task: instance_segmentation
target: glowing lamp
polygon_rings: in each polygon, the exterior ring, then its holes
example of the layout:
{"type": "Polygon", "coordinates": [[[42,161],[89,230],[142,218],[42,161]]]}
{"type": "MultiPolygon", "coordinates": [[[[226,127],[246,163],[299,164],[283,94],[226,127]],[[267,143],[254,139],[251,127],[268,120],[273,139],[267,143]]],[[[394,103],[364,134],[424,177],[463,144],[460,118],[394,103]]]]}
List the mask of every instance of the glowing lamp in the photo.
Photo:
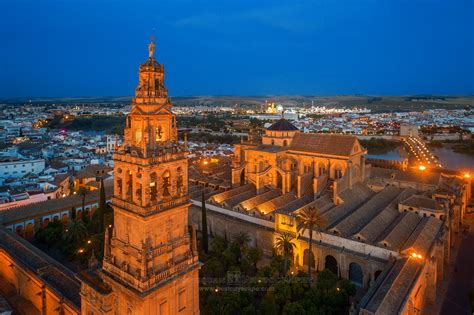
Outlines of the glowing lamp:
{"type": "Polygon", "coordinates": [[[470,174],[469,173],[465,173],[464,176],[466,178],[470,178],[470,174]]]}
{"type": "Polygon", "coordinates": [[[422,255],[421,254],[417,254],[417,258],[421,259],[422,257],[422,255]]]}
{"type": "Polygon", "coordinates": [[[422,165],[420,165],[419,168],[420,171],[422,171],[426,170],[426,166],[422,165]]]}
{"type": "Polygon", "coordinates": [[[412,257],[417,258],[417,254],[414,252],[413,254],[412,252],[412,257]]]}

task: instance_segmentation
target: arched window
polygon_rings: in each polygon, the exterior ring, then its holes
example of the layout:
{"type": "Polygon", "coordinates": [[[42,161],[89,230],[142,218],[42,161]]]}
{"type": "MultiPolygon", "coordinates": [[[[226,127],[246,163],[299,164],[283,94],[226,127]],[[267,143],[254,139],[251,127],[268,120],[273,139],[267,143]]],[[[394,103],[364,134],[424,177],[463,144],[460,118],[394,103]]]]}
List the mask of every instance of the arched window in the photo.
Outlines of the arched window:
{"type": "Polygon", "coordinates": [[[325,269],[327,269],[329,270],[336,275],[338,275],[338,264],[336,258],[331,255],[327,255],[325,259],[325,269]]]}
{"type": "Polygon", "coordinates": [[[15,230],[18,235],[22,235],[23,233],[23,226],[19,225],[21,226],[17,226],[15,230]]]}
{"type": "Polygon", "coordinates": [[[169,189],[171,185],[170,174],[170,173],[171,172],[167,171],[163,174],[162,178],[163,182],[163,196],[170,196],[170,192],[169,189]]]}
{"type": "Polygon", "coordinates": [[[357,286],[362,286],[363,284],[363,273],[362,269],[360,265],[356,263],[350,263],[349,268],[349,280],[352,282],[357,286]]]}

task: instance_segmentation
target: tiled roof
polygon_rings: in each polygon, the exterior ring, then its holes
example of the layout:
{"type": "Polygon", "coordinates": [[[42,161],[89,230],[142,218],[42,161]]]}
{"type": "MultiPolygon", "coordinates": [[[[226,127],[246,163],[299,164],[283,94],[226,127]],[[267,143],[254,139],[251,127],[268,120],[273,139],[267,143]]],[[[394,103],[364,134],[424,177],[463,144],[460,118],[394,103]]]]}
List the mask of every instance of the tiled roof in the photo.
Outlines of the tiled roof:
{"type": "Polygon", "coordinates": [[[238,194],[251,190],[255,191],[255,186],[252,184],[247,184],[245,185],[239,186],[230,190],[226,191],[223,192],[215,195],[210,198],[210,201],[216,203],[221,203],[229,198],[230,198],[238,194]]]}
{"type": "Polygon", "coordinates": [[[421,264],[413,258],[406,258],[396,261],[387,272],[383,274],[383,279],[377,282],[377,287],[375,287],[369,292],[370,296],[369,298],[361,303],[361,308],[368,311],[373,314],[398,314],[401,308],[406,301],[406,297],[412,288],[412,284],[414,280],[418,276],[421,269],[421,264]]]}
{"type": "Polygon", "coordinates": [[[257,210],[262,213],[265,214],[269,214],[269,213],[274,211],[278,208],[287,204],[296,199],[296,197],[294,193],[291,192],[277,197],[266,202],[260,204],[256,206],[257,210]]]}
{"type": "Polygon", "coordinates": [[[441,210],[442,208],[436,201],[430,198],[423,196],[412,196],[406,200],[402,202],[402,204],[411,207],[422,208],[436,210],[441,210]]]}
{"type": "Polygon", "coordinates": [[[276,131],[295,131],[299,129],[296,127],[291,123],[287,120],[283,118],[281,118],[281,119],[272,124],[271,126],[267,128],[267,130],[276,131]]]}
{"type": "Polygon", "coordinates": [[[95,164],[92,165],[89,165],[85,168],[78,172],[75,178],[81,179],[82,178],[92,178],[102,176],[108,172],[112,170],[113,169],[105,165],[95,164]]]}
{"type": "Polygon", "coordinates": [[[372,167],[370,171],[370,178],[375,178],[392,179],[398,181],[410,182],[428,184],[434,186],[439,184],[441,177],[441,173],[427,171],[421,172],[412,170],[404,171],[393,169],[388,169],[376,167],[372,167]]]}
{"type": "Polygon", "coordinates": [[[49,286],[68,300],[70,304],[80,310],[80,283],[76,278],[74,273],[25,240],[13,233],[8,231],[5,227],[0,226],[0,248],[3,248],[14,260],[18,264],[35,274],[49,286]]]}
{"type": "Polygon", "coordinates": [[[238,208],[243,209],[249,211],[255,208],[255,207],[280,195],[280,194],[279,190],[275,189],[270,189],[268,191],[251,198],[243,201],[234,207],[234,208],[238,208]]]}
{"type": "Polygon", "coordinates": [[[431,217],[424,217],[413,232],[405,243],[402,249],[402,252],[406,252],[412,250],[418,253],[421,253],[425,258],[431,246],[435,240],[442,226],[442,221],[438,219],[431,217]]]}
{"type": "Polygon", "coordinates": [[[334,230],[338,231],[340,235],[346,236],[350,236],[359,231],[381,210],[385,208],[388,205],[401,193],[401,189],[391,186],[384,189],[377,194],[348,216],[346,217],[333,228],[334,230]]]}
{"type": "Polygon", "coordinates": [[[358,142],[357,137],[348,135],[326,134],[302,133],[296,133],[289,147],[289,151],[297,151],[336,156],[350,156],[354,147],[358,142]]]}

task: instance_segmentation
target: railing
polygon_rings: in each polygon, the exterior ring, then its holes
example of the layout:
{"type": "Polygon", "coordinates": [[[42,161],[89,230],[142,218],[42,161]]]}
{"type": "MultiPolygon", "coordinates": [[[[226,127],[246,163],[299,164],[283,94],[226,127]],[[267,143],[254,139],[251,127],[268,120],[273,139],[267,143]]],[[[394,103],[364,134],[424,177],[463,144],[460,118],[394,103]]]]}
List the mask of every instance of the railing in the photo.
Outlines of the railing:
{"type": "Polygon", "coordinates": [[[131,211],[144,216],[148,216],[179,205],[185,204],[189,202],[189,198],[186,194],[186,196],[180,197],[167,201],[162,201],[157,204],[146,206],[140,206],[130,202],[114,197],[112,199],[112,205],[127,210],[131,211]]]}
{"type": "Polygon", "coordinates": [[[145,157],[143,153],[143,149],[138,147],[131,147],[126,151],[115,152],[112,159],[116,160],[137,163],[137,164],[144,165],[167,162],[172,161],[183,159],[187,157],[187,151],[179,151],[180,147],[167,148],[159,149],[153,149],[151,148],[147,149],[147,156],[145,157]]]}
{"type": "Polygon", "coordinates": [[[140,275],[137,274],[136,276],[123,270],[115,265],[110,261],[104,259],[104,268],[108,273],[119,277],[119,279],[125,282],[130,284],[134,287],[138,289],[142,292],[147,291],[151,289],[160,283],[169,279],[174,275],[192,266],[196,266],[199,264],[198,257],[191,254],[189,254],[185,260],[172,266],[161,272],[150,276],[148,279],[140,279],[140,275]]]}

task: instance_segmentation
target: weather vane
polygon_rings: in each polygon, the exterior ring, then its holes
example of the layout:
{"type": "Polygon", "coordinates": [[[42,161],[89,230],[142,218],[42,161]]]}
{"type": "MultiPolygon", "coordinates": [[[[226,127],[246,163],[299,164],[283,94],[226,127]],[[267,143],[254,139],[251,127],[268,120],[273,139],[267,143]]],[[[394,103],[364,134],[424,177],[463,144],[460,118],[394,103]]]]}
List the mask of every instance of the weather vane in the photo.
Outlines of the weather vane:
{"type": "Polygon", "coordinates": [[[151,36],[150,39],[151,41],[148,47],[149,53],[149,58],[152,58],[154,52],[155,44],[154,46],[155,36],[151,36]]]}

